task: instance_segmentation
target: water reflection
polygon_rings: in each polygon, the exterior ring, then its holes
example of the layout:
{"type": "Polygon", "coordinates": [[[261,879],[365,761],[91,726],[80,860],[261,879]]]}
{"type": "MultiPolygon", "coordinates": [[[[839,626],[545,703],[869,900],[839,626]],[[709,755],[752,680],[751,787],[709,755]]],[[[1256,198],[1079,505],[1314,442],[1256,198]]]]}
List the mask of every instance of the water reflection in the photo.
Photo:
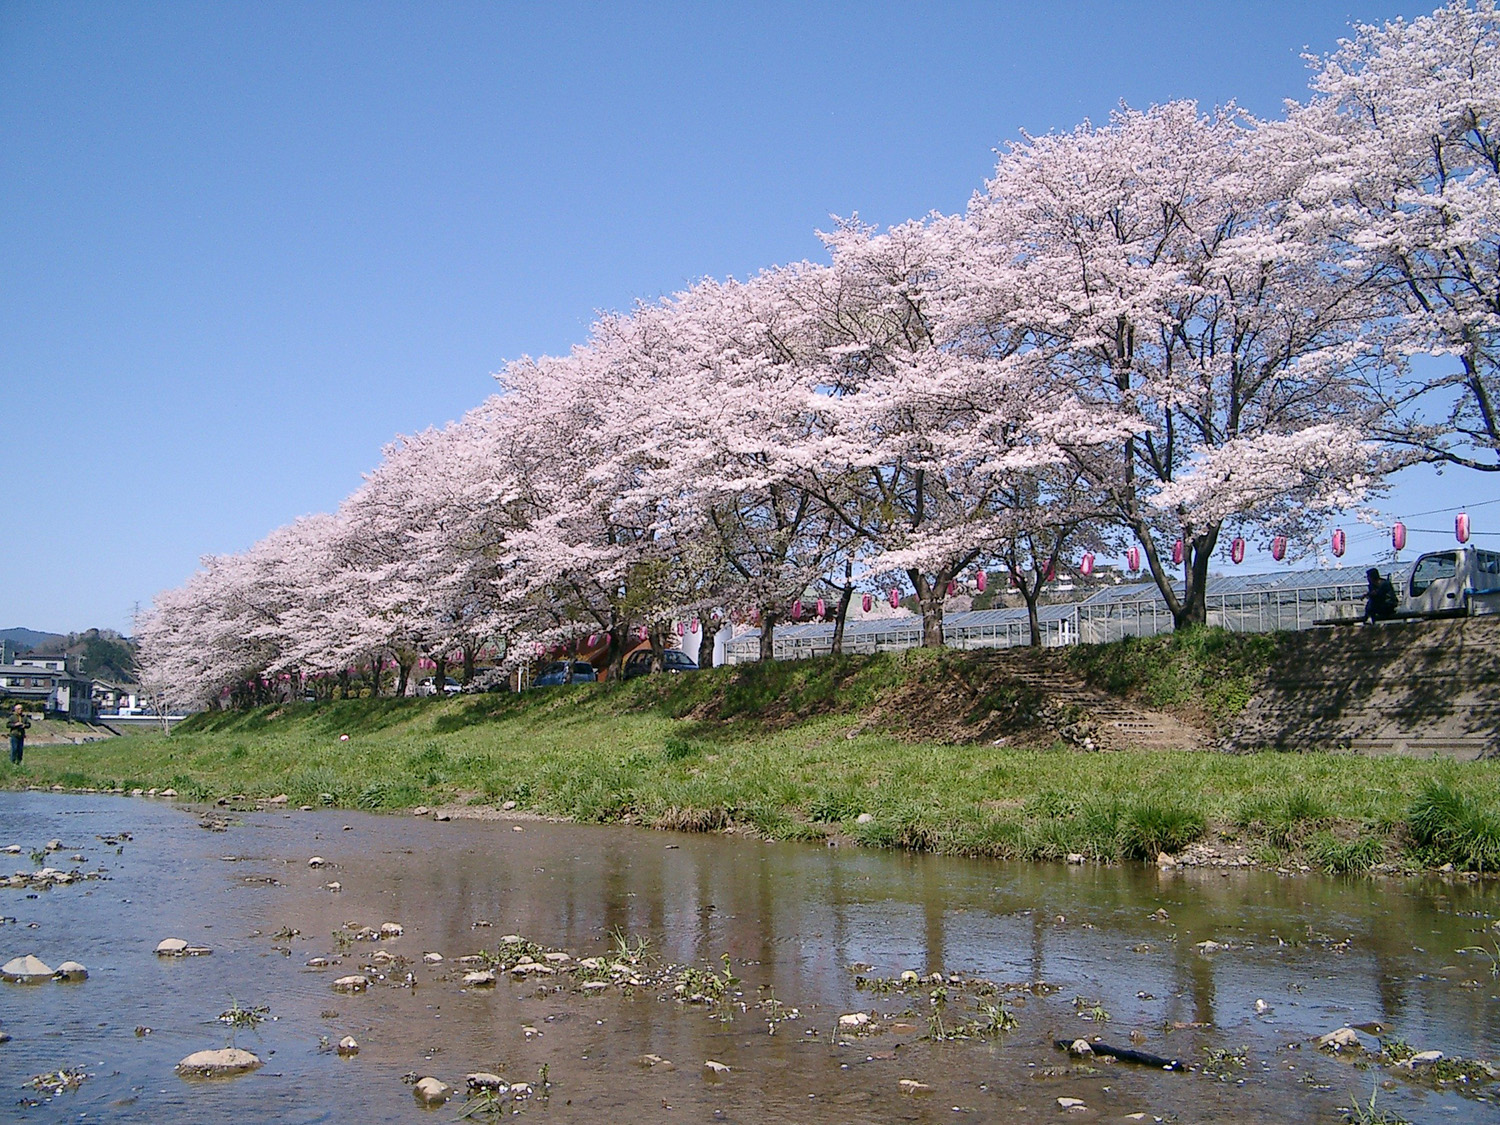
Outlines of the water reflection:
{"type": "MultiPolygon", "coordinates": [[[[1337,1108],[1379,1076],[1315,1054],[1305,1041],[1336,1026],[1377,1020],[1417,1047],[1491,1058],[1500,1057],[1500,1022],[1489,962],[1458,950],[1481,943],[1500,905],[1494,885],[1289,878],[1260,873],[1010,864],[541,823],[434,821],[340,813],[245,814],[225,833],[204,832],[191,812],[149,802],[42,794],[0,794],[0,835],[28,849],[55,835],[110,869],[110,880],[0,900],[2,953],[85,960],[94,976],[81,988],[4,989],[0,1014],[16,1040],[0,1048],[0,1083],[15,1092],[29,1075],[84,1061],[93,1075],[79,1091],[21,1112],[24,1119],[209,1120],[234,1114],[289,1121],[426,1119],[399,1080],[404,1072],[434,1073],[453,1084],[478,1068],[530,1079],[546,1063],[559,1094],[526,1113],[582,1122],[614,1113],[744,1121],[952,1120],[957,1105],[973,1120],[1053,1119],[1057,1096],[1079,1096],[1107,1117],[1140,1111],[1222,1121],[1338,1120],[1337,1108]],[[455,956],[493,947],[509,932],[584,956],[609,951],[615,935],[648,940],[655,956],[680,964],[730,958],[751,1006],[727,1023],[652,992],[632,998],[545,992],[508,979],[492,992],[465,991],[445,975],[455,956]],[[1056,986],[1052,996],[1016,995],[1020,1026],[1000,1043],[923,1043],[928,990],[903,995],[860,992],[848,967],[861,961],[873,977],[939,971],[1056,986]],[[427,949],[444,953],[443,966],[413,966],[416,989],[378,987],[362,998],[336,997],[305,959],[342,953],[331,937],[346,921],[406,927],[393,949],[416,962],[427,949]],[[1195,1058],[1204,1047],[1247,1049],[1243,1086],[1120,1066],[1071,1072],[1050,1040],[1096,1032],[1123,1044],[1134,1030],[1153,1052],[1195,1058]],[[204,1087],[179,1082],[170,1069],[185,1053],[226,1039],[213,1018],[230,997],[270,1005],[279,1020],[241,1043],[272,1061],[255,1077],[204,1087]],[[913,1028],[840,1045],[834,1032],[838,1013],[870,1009],[913,1028]],[[210,964],[158,963],[149,950],[168,933],[212,943],[210,964]],[[804,1015],[771,1031],[752,1005],[763,988],[804,1015]],[[352,1033],[364,1047],[354,1063],[318,1051],[319,1037],[352,1033]],[[119,857],[98,846],[95,835],[126,829],[136,837],[119,857]],[[708,1057],[731,1065],[730,1080],[710,1086],[698,1072],[708,1057]],[[1073,998],[1110,1013],[1107,1024],[1080,1021],[1073,998]],[[929,1099],[902,1096],[905,1076],[934,1086],[929,1099]],[[649,1052],[679,1064],[667,1074],[636,1065],[649,1052]],[[290,943],[271,940],[284,927],[301,931],[290,943]],[[332,867],[308,869],[313,853],[332,867]]],[[[1394,1110],[1461,1121],[1488,1120],[1494,1105],[1403,1085],[1380,1095],[1394,1110]]]]}

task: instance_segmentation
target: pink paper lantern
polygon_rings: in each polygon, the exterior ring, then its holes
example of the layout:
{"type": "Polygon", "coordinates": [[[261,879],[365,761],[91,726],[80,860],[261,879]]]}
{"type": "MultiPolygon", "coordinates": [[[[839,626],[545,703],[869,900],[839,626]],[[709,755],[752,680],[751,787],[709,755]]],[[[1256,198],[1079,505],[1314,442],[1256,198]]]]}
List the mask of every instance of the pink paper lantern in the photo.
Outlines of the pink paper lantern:
{"type": "Polygon", "coordinates": [[[685,632],[684,624],[680,621],[677,621],[675,627],[676,634],[680,637],[684,636],[685,632]]]}
{"type": "Polygon", "coordinates": [[[955,581],[950,580],[946,586],[946,597],[954,597],[957,593],[957,585],[955,581]]]}
{"type": "Polygon", "coordinates": [[[1342,557],[1346,549],[1346,535],[1342,528],[1334,530],[1331,539],[1331,549],[1335,557],[1342,557]]]}
{"type": "Polygon", "coordinates": [[[1043,580],[1047,582],[1053,581],[1055,577],[1055,568],[1053,563],[1049,561],[1044,571],[1043,580]]]}
{"type": "Polygon", "coordinates": [[[1245,555],[1245,540],[1240,537],[1236,537],[1232,540],[1231,547],[1231,559],[1236,564],[1242,563],[1245,555]]]}
{"type": "Polygon", "coordinates": [[[694,634],[698,633],[700,624],[699,619],[695,618],[690,621],[690,631],[694,634]]]}
{"type": "Polygon", "coordinates": [[[649,639],[649,633],[648,628],[643,624],[639,629],[638,633],[640,641],[645,641],[649,639]]]}
{"type": "Polygon", "coordinates": [[[892,588],[889,592],[889,601],[892,608],[899,608],[900,602],[900,597],[899,592],[896,588],[892,588]]]}
{"type": "Polygon", "coordinates": [[[1172,556],[1174,565],[1181,565],[1185,557],[1185,545],[1183,540],[1180,538],[1174,542],[1172,556]]]}
{"type": "Polygon", "coordinates": [[[986,570],[981,569],[976,572],[975,579],[976,590],[980,593],[984,593],[988,582],[986,570]]]}
{"type": "Polygon", "coordinates": [[[1455,523],[1455,533],[1457,541],[1462,544],[1468,542],[1471,533],[1470,524],[1470,519],[1468,513],[1460,513],[1456,516],[1455,523]]]}
{"type": "Polygon", "coordinates": [[[867,614],[871,611],[873,600],[871,594],[864,594],[862,597],[862,611],[867,614]]]}
{"type": "Polygon", "coordinates": [[[825,599],[819,598],[816,603],[816,613],[819,618],[822,618],[826,616],[827,608],[825,599]]]}
{"type": "Polygon", "coordinates": [[[800,621],[803,607],[799,598],[792,603],[791,610],[791,616],[793,621],[800,621]]]}
{"type": "Polygon", "coordinates": [[[1138,547],[1133,546],[1128,549],[1126,554],[1127,566],[1130,571],[1138,571],[1140,568],[1140,551],[1138,547]]]}
{"type": "Polygon", "coordinates": [[[1287,547],[1287,539],[1283,536],[1278,536],[1273,538],[1271,545],[1271,553],[1274,560],[1279,562],[1285,558],[1287,547]]]}
{"type": "Polygon", "coordinates": [[[597,634],[591,633],[588,637],[587,645],[591,648],[597,644],[597,634]]]}
{"type": "Polygon", "coordinates": [[[1405,548],[1407,540],[1407,529],[1403,522],[1397,521],[1392,528],[1392,542],[1394,551],[1399,551],[1405,548]]]}
{"type": "Polygon", "coordinates": [[[1080,572],[1086,577],[1091,576],[1095,567],[1095,557],[1093,553],[1087,552],[1082,555],[1080,563],[1080,572]]]}

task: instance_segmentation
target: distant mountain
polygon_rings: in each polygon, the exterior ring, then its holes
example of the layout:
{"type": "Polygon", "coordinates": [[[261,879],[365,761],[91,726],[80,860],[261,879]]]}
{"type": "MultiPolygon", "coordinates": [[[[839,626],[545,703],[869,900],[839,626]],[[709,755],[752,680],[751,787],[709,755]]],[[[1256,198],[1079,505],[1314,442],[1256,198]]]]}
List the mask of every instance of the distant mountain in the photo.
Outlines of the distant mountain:
{"type": "Polygon", "coordinates": [[[40,648],[58,649],[68,640],[65,635],[41,632],[25,628],[16,627],[0,631],[0,641],[11,641],[20,651],[40,648]]]}

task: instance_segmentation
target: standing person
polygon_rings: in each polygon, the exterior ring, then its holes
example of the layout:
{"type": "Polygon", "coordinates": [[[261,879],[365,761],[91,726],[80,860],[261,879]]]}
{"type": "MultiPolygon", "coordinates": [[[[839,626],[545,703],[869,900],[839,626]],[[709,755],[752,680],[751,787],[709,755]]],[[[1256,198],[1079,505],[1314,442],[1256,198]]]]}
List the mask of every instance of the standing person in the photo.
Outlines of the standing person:
{"type": "Polygon", "coordinates": [[[1389,578],[1382,576],[1378,568],[1371,567],[1367,571],[1367,579],[1368,587],[1363,620],[1369,622],[1388,620],[1395,617],[1398,604],[1398,596],[1389,578]]]}
{"type": "Polygon", "coordinates": [[[13,765],[21,765],[24,749],[25,731],[31,726],[30,721],[23,713],[22,704],[16,703],[7,723],[10,745],[10,758],[13,765]]]}

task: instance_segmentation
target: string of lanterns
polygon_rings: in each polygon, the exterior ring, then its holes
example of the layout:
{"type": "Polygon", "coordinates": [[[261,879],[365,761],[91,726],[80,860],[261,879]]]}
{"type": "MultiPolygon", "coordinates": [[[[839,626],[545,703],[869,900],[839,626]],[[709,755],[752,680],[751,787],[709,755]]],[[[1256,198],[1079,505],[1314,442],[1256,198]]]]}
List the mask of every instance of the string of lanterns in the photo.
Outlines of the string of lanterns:
{"type": "MultiPolygon", "coordinates": [[[[1454,534],[1460,544],[1468,543],[1473,533],[1470,517],[1466,511],[1455,516],[1454,534]]],[[[1335,528],[1330,535],[1329,546],[1334,557],[1344,557],[1349,539],[1343,528],[1335,528]]],[[[1408,541],[1408,528],[1399,519],[1391,527],[1391,544],[1396,553],[1404,550],[1408,541]]],[[[1242,564],[1247,554],[1247,541],[1237,535],[1230,541],[1229,556],[1234,564],[1242,564]]],[[[760,609],[752,606],[749,610],[730,612],[730,621],[760,625],[760,609]]],[[[1279,562],[1285,559],[1289,540],[1279,534],[1270,541],[1270,555],[1279,562]]],[[[685,621],[674,621],[673,628],[678,637],[699,633],[700,621],[694,618],[685,621]]],[[[1084,551],[1079,559],[1078,572],[1086,578],[1094,573],[1097,561],[1093,552],[1084,551]]],[[[1130,546],[1125,553],[1126,568],[1131,573],[1141,570],[1141,552],[1139,546],[1130,546]]],[[[983,595],[988,588],[989,575],[984,569],[975,569],[971,583],[974,591],[983,595]]],[[[1186,546],[1182,537],[1174,540],[1171,555],[1174,566],[1182,565],[1186,557],[1186,546]]],[[[537,641],[534,651],[539,657],[549,653],[555,655],[566,651],[567,645],[547,645],[537,641]]],[[[804,614],[803,601],[798,597],[789,607],[791,621],[800,622],[804,614]]],[[[968,585],[956,578],[946,583],[946,596],[953,597],[968,585]]],[[[891,587],[887,594],[891,609],[899,608],[901,600],[900,588],[891,587]]],[[[819,597],[816,602],[816,619],[826,619],[828,614],[827,599],[819,597]]],[[[865,615],[872,611],[874,601],[872,593],[862,593],[860,605],[865,615]]],[[[648,627],[642,624],[635,632],[640,642],[648,641],[650,635],[648,627]]],[[[587,635],[587,648],[592,649],[603,639],[597,632],[587,635]]],[[[1044,570],[1043,581],[1055,580],[1055,566],[1049,562],[1044,570]]],[[[1019,577],[1013,570],[1009,575],[1011,587],[1019,586],[1019,577]]],[[[711,617],[716,624],[723,619],[719,611],[714,609],[711,617]]],[[[418,665],[422,667],[436,666],[425,657],[418,665]]]]}

